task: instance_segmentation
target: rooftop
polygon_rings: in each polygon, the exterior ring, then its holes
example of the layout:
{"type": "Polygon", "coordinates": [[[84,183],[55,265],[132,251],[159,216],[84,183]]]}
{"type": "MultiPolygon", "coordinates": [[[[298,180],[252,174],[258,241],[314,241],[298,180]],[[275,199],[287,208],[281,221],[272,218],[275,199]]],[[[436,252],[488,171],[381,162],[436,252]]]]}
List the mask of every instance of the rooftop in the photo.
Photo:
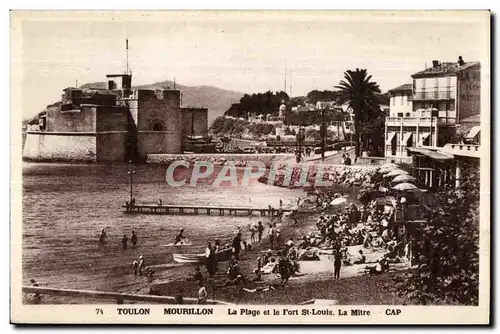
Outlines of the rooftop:
{"type": "Polygon", "coordinates": [[[390,89],[389,92],[401,92],[412,91],[412,84],[404,84],[402,85],[397,87],[393,89],[390,89]]]}
{"type": "Polygon", "coordinates": [[[416,73],[411,76],[412,78],[427,77],[444,76],[449,75],[453,75],[470,68],[475,66],[479,66],[480,62],[475,61],[473,62],[465,62],[461,65],[457,62],[444,62],[440,63],[436,66],[432,66],[416,73]]]}

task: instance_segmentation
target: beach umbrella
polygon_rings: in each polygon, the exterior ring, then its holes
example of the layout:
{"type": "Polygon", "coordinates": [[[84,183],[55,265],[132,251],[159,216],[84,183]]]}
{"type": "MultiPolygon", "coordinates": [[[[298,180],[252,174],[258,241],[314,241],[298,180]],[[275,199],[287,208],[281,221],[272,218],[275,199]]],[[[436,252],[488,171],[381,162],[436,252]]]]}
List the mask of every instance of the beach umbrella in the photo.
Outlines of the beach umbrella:
{"type": "Polygon", "coordinates": [[[343,204],[347,202],[347,199],[343,197],[339,197],[334,199],[330,202],[330,205],[334,206],[337,205],[343,204]]]}
{"type": "Polygon", "coordinates": [[[402,174],[397,176],[392,180],[392,182],[397,183],[408,182],[412,182],[416,181],[416,178],[410,175],[406,174],[402,174]]]}
{"type": "Polygon", "coordinates": [[[384,177],[392,177],[404,174],[409,174],[409,173],[403,170],[399,169],[395,169],[384,175],[384,177]]]}
{"type": "Polygon", "coordinates": [[[394,168],[392,169],[397,168],[400,167],[397,164],[393,163],[386,163],[380,166],[381,169],[394,168]]]}
{"type": "Polygon", "coordinates": [[[400,191],[419,191],[420,189],[416,186],[413,184],[405,182],[406,183],[400,183],[393,187],[392,189],[400,191]]]}

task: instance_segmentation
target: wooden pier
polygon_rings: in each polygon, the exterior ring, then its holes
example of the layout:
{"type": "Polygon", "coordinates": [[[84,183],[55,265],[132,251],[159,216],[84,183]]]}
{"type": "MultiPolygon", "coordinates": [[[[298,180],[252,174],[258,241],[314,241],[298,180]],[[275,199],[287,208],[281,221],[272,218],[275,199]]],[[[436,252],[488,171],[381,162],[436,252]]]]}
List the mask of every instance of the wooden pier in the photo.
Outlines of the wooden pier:
{"type": "MultiPolygon", "coordinates": [[[[28,286],[22,286],[22,292],[29,294],[45,295],[60,296],[80,298],[88,298],[114,301],[118,304],[122,304],[126,301],[132,301],[148,303],[171,304],[176,304],[175,297],[169,296],[145,295],[97,291],[82,290],[64,289],[51,288],[28,286]]],[[[227,303],[219,300],[207,300],[207,304],[222,305],[231,305],[231,303],[227,303]]],[[[197,299],[195,298],[183,298],[184,304],[197,304],[197,299]]]]}
{"type": "Polygon", "coordinates": [[[241,215],[252,215],[255,213],[260,214],[260,216],[264,216],[277,217],[281,214],[296,211],[291,209],[260,208],[242,207],[203,206],[166,205],[151,205],[137,204],[132,206],[123,205],[126,214],[147,214],[170,215],[197,215],[201,214],[210,215],[214,213],[218,215],[232,215],[236,216],[241,215]]]}

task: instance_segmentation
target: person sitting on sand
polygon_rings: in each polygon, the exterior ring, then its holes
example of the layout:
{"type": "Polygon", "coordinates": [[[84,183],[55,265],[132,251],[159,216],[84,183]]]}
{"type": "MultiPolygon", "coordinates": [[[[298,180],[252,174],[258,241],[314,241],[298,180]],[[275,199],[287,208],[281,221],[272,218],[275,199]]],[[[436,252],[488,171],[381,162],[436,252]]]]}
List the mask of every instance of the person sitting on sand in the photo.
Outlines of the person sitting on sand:
{"type": "Polygon", "coordinates": [[[317,253],[317,250],[311,249],[313,248],[308,248],[301,254],[299,256],[298,260],[301,261],[313,261],[320,260],[320,259],[317,253]]]}
{"type": "Polygon", "coordinates": [[[183,235],[184,230],[185,229],[181,228],[175,239],[174,244],[175,245],[176,245],[185,239],[185,237],[183,235]]]}
{"type": "Polygon", "coordinates": [[[306,248],[310,247],[310,243],[308,238],[306,237],[308,236],[303,236],[301,242],[298,244],[298,248],[301,249],[308,249],[306,248]]]}
{"type": "Polygon", "coordinates": [[[253,281],[255,282],[257,281],[261,281],[262,279],[262,273],[260,269],[256,269],[253,271],[254,275],[253,281]]]}
{"type": "Polygon", "coordinates": [[[247,251],[251,251],[252,246],[245,241],[242,241],[243,247],[244,250],[247,251]]]}
{"type": "Polygon", "coordinates": [[[195,274],[194,272],[193,277],[194,281],[202,281],[204,280],[201,270],[199,266],[197,266],[195,270],[195,274]]]}
{"type": "Polygon", "coordinates": [[[364,264],[366,261],[366,256],[364,255],[362,250],[360,248],[359,253],[359,255],[357,259],[353,261],[353,264],[364,264]]]}
{"type": "Polygon", "coordinates": [[[272,257],[272,251],[273,250],[269,249],[264,256],[262,263],[263,266],[267,265],[269,263],[273,261],[271,261],[272,257]]]}
{"type": "Polygon", "coordinates": [[[232,256],[229,259],[229,267],[234,266],[237,262],[237,261],[234,255],[230,255],[232,256]]]}

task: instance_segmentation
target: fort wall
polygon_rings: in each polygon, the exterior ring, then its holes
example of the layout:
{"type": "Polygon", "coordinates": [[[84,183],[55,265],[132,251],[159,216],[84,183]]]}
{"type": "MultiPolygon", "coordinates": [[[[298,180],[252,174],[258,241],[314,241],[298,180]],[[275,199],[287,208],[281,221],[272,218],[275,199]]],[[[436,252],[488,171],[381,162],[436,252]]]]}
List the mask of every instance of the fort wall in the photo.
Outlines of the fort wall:
{"type": "Polygon", "coordinates": [[[54,106],[47,108],[47,113],[46,132],[96,132],[96,113],[95,106],[87,105],[83,105],[80,109],[64,111],[61,111],[59,106],[54,106]]]}
{"type": "Polygon", "coordinates": [[[127,145],[128,133],[124,131],[118,132],[107,132],[97,133],[96,138],[96,152],[97,156],[96,161],[99,162],[124,162],[127,157],[127,145]]]}
{"type": "Polygon", "coordinates": [[[67,161],[90,162],[96,162],[96,135],[91,133],[49,133],[27,132],[26,139],[23,151],[23,158],[34,161],[67,161]]]}
{"type": "Polygon", "coordinates": [[[204,108],[198,108],[182,107],[181,111],[182,117],[182,130],[184,136],[191,136],[189,135],[197,136],[201,136],[206,137],[208,134],[208,109],[204,108]],[[192,134],[192,130],[194,131],[192,134]]]}

